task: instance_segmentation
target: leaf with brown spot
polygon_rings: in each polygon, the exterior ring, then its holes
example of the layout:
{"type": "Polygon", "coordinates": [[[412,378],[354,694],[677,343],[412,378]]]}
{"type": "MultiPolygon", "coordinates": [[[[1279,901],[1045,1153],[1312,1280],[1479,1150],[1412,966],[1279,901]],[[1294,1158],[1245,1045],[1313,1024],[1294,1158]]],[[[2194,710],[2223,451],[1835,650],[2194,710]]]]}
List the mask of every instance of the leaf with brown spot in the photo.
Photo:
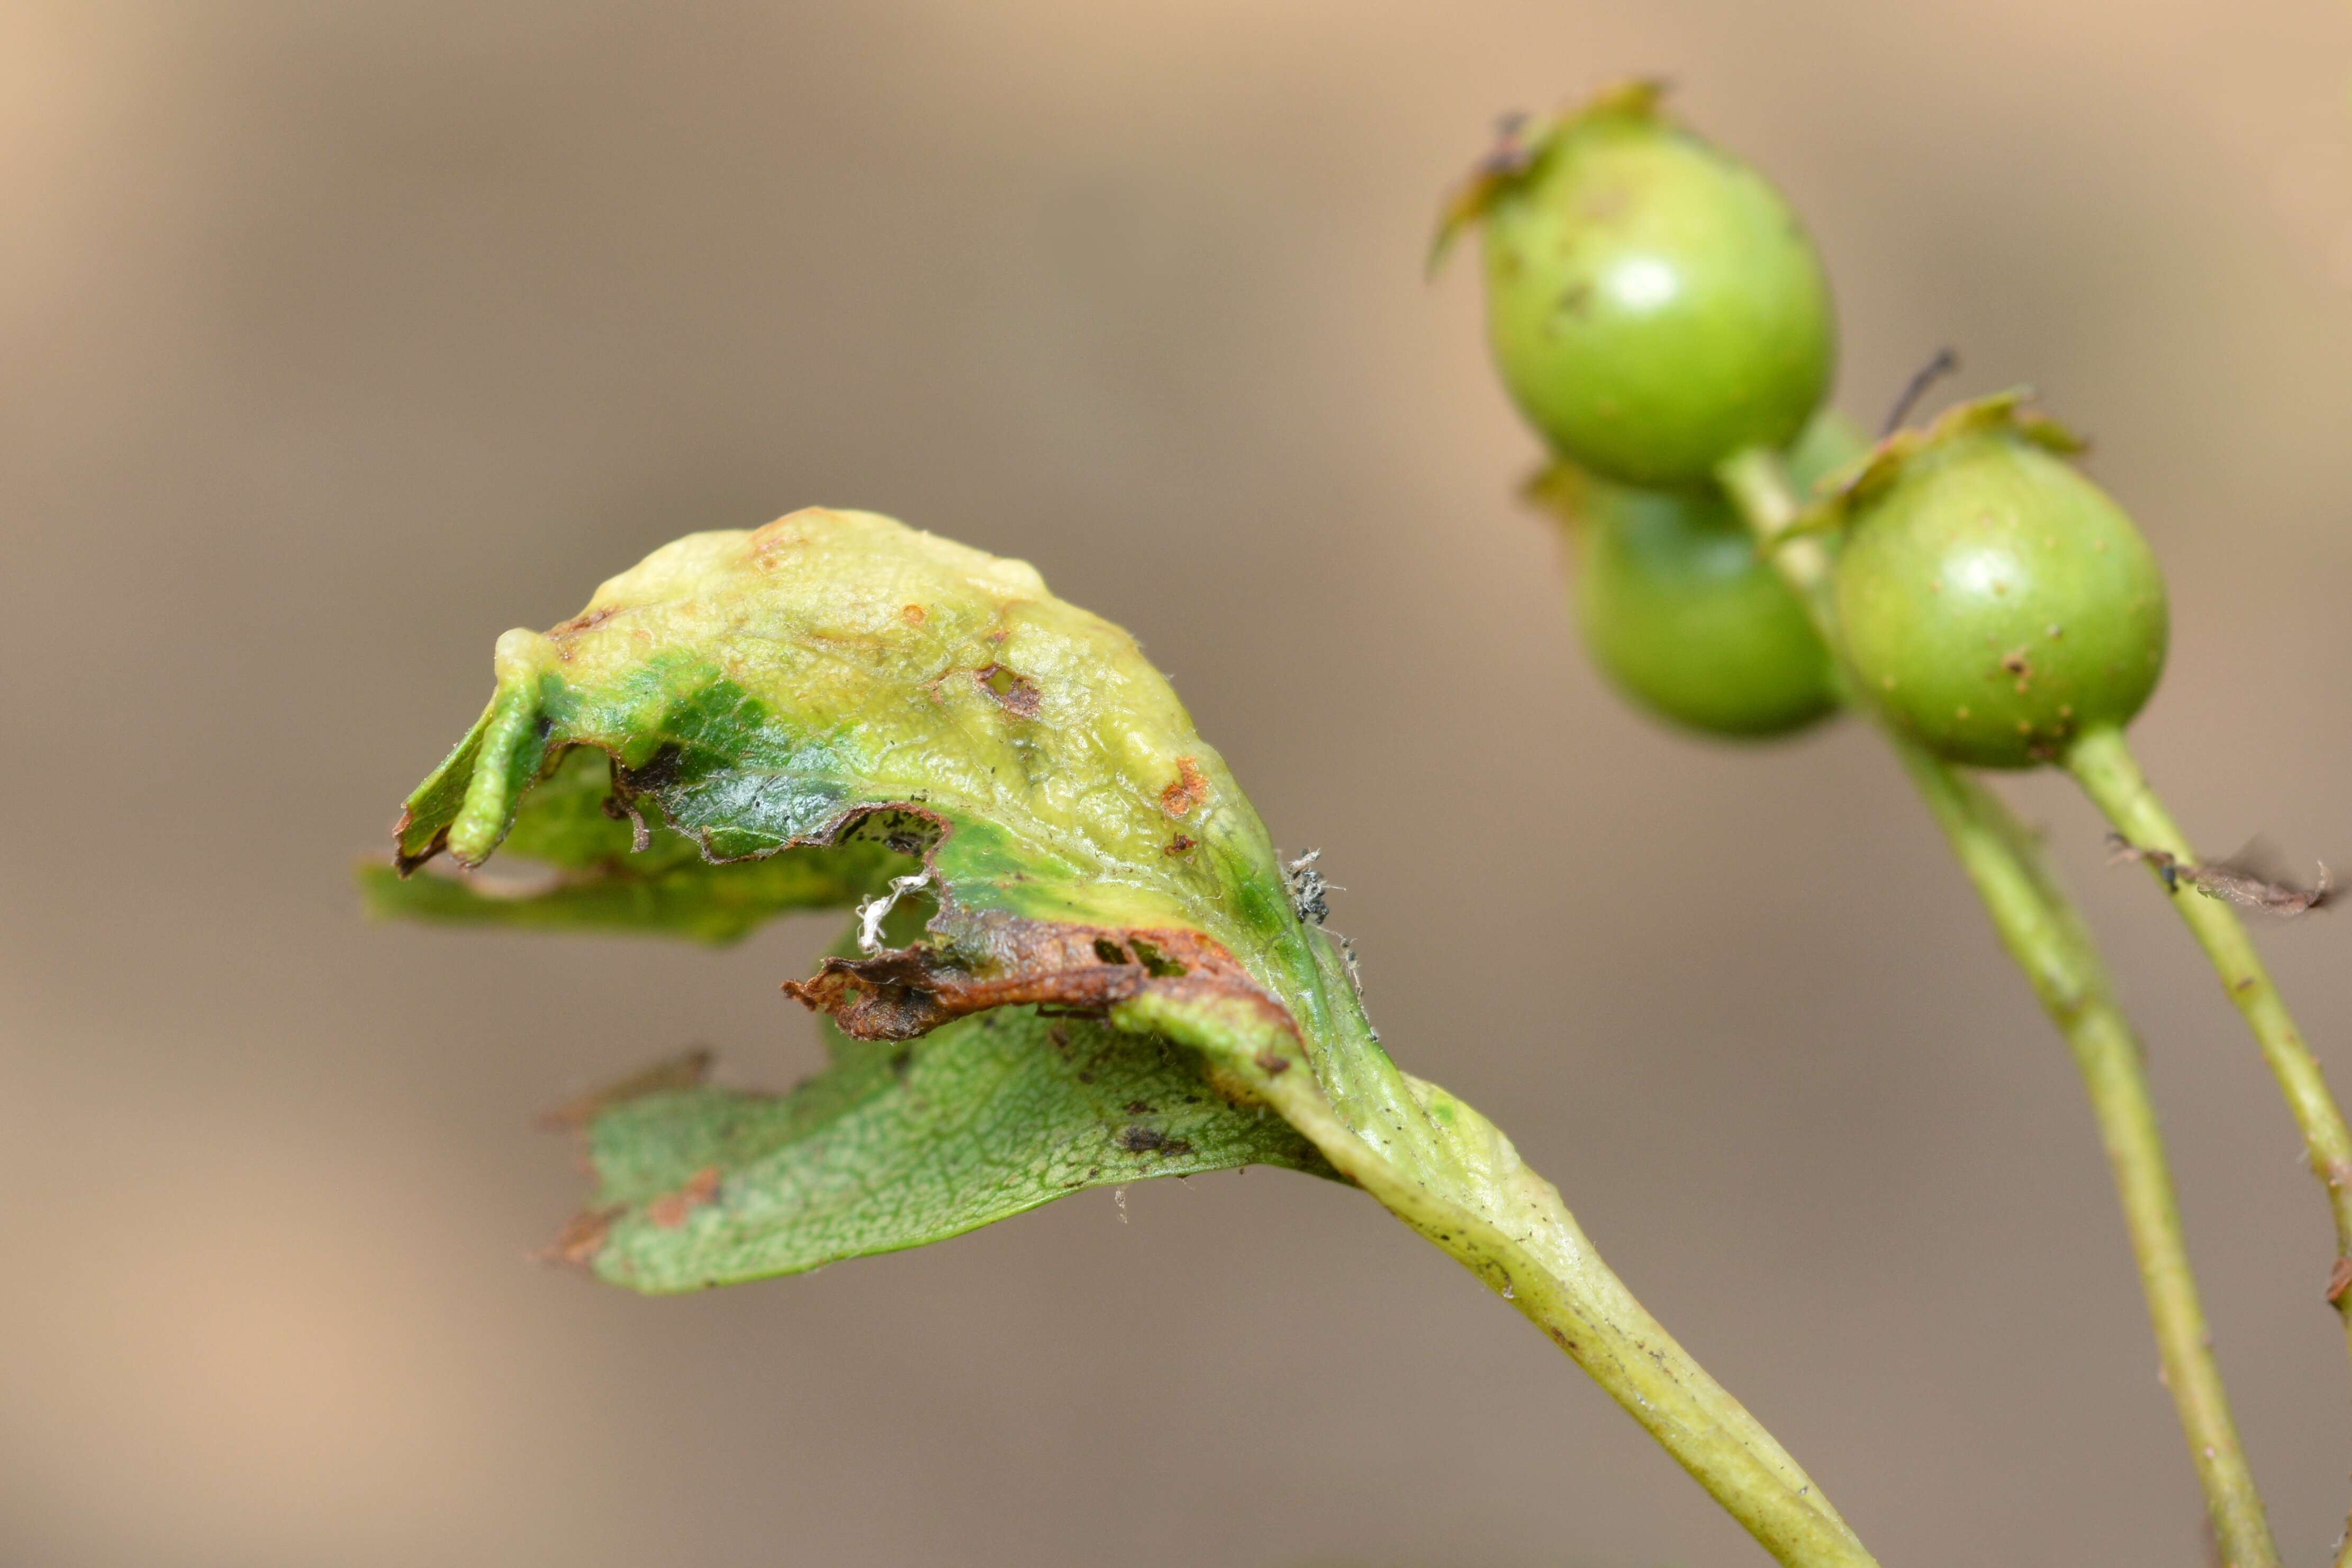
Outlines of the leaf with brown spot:
{"type": "Polygon", "coordinates": [[[503,845],[552,866],[552,887],[499,895],[542,918],[730,933],[802,902],[892,901],[858,923],[866,948],[846,947],[790,990],[830,1020],[834,1066],[784,1096],[672,1083],[594,1106],[586,1131],[600,1189],[561,1248],[612,1281],[659,1291],[750,1279],[941,1239],[1089,1185],[1258,1162],[1338,1172],[1533,1312],[1605,1312],[1612,1297],[1559,1197],[1469,1106],[1398,1070],[1371,1032],[1346,958],[1329,936],[1303,923],[1265,825],[1127,632],[1051,595],[1034,571],[867,514],[810,509],[751,532],[691,535],[603,585],[582,614],[548,633],[509,631],[496,644],[494,695],[480,721],[405,802],[391,864],[371,881],[384,908],[447,915],[446,904],[386,891],[438,856],[478,868],[503,845]]]}

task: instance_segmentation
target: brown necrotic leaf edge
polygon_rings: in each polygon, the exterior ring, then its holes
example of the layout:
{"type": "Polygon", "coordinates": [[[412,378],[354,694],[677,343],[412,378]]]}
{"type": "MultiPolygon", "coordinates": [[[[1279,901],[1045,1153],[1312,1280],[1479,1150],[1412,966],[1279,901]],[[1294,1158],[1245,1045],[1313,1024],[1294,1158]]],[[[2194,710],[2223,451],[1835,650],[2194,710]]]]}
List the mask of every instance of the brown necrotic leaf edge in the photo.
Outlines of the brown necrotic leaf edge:
{"type": "Polygon", "coordinates": [[[1244,997],[1290,1028],[1289,1013],[1263,990],[1225,947],[1200,933],[1171,928],[1118,928],[1041,921],[992,912],[957,921],[945,902],[933,928],[951,920],[964,937],[952,951],[920,944],[861,958],[829,957],[811,979],[784,982],[782,990],[813,1009],[830,1014],[845,1032],[859,1039],[898,1040],[918,1037],[956,1018],[1002,1006],[1030,1004],[1058,1010],[1098,1013],[1150,990],[1177,999],[1244,997]],[[983,960],[974,967],[961,956],[976,948],[983,960]]]}

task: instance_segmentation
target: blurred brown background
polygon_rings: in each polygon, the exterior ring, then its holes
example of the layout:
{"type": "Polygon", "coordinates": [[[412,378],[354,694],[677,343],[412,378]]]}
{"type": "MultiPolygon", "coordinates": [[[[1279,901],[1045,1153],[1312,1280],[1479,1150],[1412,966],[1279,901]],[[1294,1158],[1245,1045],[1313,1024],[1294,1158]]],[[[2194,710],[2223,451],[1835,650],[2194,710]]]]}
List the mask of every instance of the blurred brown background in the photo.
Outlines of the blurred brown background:
{"type": "MultiPolygon", "coordinates": [[[[1873,423],[1912,365],[1954,342],[1973,391],[2031,378],[2077,423],[2169,563],[2178,611],[2173,674],[2137,736],[2187,823],[2218,851],[2261,829],[2294,854],[2351,858],[2352,12],[2335,0],[1937,5],[1662,0],[1382,6],[1317,4],[65,5],[0,10],[1,702],[15,756],[0,777],[0,1561],[79,1564],[1666,1564],[1761,1560],[1609,1402],[1469,1278],[1360,1198],[1272,1172],[1093,1194],[942,1248],[690,1300],[642,1301],[524,1262],[578,1194],[569,1151],[526,1130],[537,1107],[696,1040],[740,1081],[784,1082],[814,1060],[810,1025],[773,988],[808,965],[830,922],[797,922],[734,951],[369,926],[347,871],[485,696],[496,632],[557,621],[656,542],[818,502],[872,507],[1039,566],[1062,592],[1139,632],[1289,846],[1322,845],[1384,1030],[1407,1062],[1497,1114],[1648,1301],[1810,1464],[1888,1565],[2199,1562],[2199,1512],[2077,1082],[1887,758],[1854,727],[1764,752],[1715,749],[1653,730],[1602,691],[1571,643],[1552,539],[1509,498],[1534,454],[1483,362],[1473,268],[1425,287],[1419,268],[1436,193],[1481,146],[1490,117],[1641,69],[1672,75],[1687,114],[1779,178],[1811,216],[1843,291],[1845,405],[1873,423]]],[[[2327,1312],[2325,1217],[2258,1059],[2168,915],[2062,786],[2021,783],[2109,938],[2153,1052],[2225,1365],[2289,1560],[2319,1560],[2352,1497],[2352,1394],[2327,1312]]],[[[2352,934],[2339,915],[2263,938],[2340,1080],[2352,1086],[2352,934]]]]}

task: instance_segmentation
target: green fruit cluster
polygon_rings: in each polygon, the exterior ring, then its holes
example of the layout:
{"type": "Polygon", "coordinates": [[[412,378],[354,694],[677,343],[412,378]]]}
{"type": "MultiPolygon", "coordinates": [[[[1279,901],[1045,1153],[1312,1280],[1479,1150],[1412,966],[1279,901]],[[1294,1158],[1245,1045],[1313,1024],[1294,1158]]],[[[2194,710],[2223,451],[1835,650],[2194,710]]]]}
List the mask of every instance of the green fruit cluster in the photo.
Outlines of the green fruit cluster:
{"type": "Polygon", "coordinates": [[[2168,616],[2161,572],[2127,515],[2069,462],[2074,441],[2011,394],[1957,408],[1927,430],[1896,434],[1832,485],[1825,471],[1859,456],[1860,443],[1822,409],[1835,355],[1834,311],[1822,263],[1791,209],[1764,178],[1664,117],[1655,86],[1633,83],[1506,141],[1449,204],[1434,254],[1472,222],[1484,226],[1489,338],[1505,386],[1558,460],[1532,493],[1574,527],[1578,615],[1591,655],[1617,686],[1653,713],[1706,733],[1741,737],[1788,735],[1835,708],[1842,682],[1812,614],[1759,551],[1716,477],[1739,458],[1778,452],[1800,488],[1826,485],[1812,520],[1832,554],[1834,620],[1851,684],[1892,722],[1950,761],[2000,768],[2057,760],[2079,734],[2127,724],[2153,692],[2165,657],[2168,616]]]}

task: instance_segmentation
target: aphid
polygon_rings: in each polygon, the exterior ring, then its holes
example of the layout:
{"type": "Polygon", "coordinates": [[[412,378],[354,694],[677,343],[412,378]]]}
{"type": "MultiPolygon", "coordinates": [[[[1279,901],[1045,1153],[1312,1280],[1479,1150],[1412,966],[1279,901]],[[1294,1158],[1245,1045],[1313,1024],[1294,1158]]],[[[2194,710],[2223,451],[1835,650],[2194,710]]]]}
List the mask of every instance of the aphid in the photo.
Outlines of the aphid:
{"type": "MultiPolygon", "coordinates": [[[[1346,890],[1341,884],[1330,883],[1314,865],[1322,852],[1315,848],[1285,863],[1295,913],[1302,922],[1325,929],[1328,915],[1328,893],[1346,890]]],[[[1353,938],[1333,931],[1347,975],[1360,1007],[1365,1000],[1360,962],[1353,938]]],[[[1380,1041],[1379,1032],[1367,1017],[1366,1025],[1374,1043],[1380,1041]]]]}
{"type": "Polygon", "coordinates": [[[1312,849],[1286,863],[1286,869],[1295,913],[1303,923],[1322,926],[1329,915],[1328,893],[1346,890],[1342,887],[1330,883],[1314,865],[1321,854],[1320,849],[1312,849]]]}

